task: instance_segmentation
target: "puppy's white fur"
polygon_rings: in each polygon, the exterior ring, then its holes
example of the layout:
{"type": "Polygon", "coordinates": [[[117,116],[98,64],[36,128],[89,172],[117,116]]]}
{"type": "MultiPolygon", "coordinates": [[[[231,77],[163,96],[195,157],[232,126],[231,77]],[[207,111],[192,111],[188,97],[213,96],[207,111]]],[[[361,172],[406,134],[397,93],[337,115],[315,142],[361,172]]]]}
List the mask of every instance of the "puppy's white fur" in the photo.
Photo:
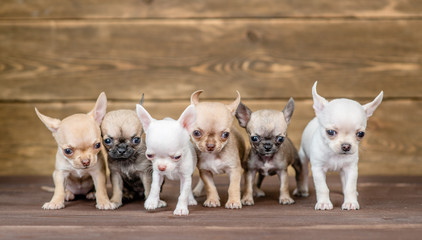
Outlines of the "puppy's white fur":
{"type": "Polygon", "coordinates": [[[325,99],[317,94],[316,87],[318,82],[315,82],[312,92],[314,102],[313,107],[317,116],[306,127],[303,133],[301,145],[299,152],[303,168],[304,179],[303,183],[295,190],[295,194],[302,195],[308,193],[308,185],[307,181],[308,171],[308,161],[310,160],[312,167],[312,171],[317,198],[317,202],[315,206],[315,210],[329,210],[333,208],[332,204],[329,197],[329,190],[326,183],[326,175],[327,171],[340,171],[344,197],[343,210],[356,210],[360,208],[357,198],[358,157],[358,146],[362,138],[358,136],[360,131],[364,133],[367,125],[367,120],[373,113],[382,101],[383,95],[382,91],[373,101],[365,105],[362,105],[355,101],[348,99],[336,99],[329,102],[325,99]],[[330,136],[327,131],[334,131],[334,136],[330,136]]]}
{"type": "Polygon", "coordinates": [[[50,202],[45,203],[42,208],[45,209],[60,209],[65,207],[64,201],[74,200],[75,195],[83,194],[89,199],[96,198],[97,202],[96,207],[99,209],[113,209],[117,207],[109,201],[106,190],[106,165],[101,151],[103,147],[101,143],[100,125],[106,111],[107,100],[105,94],[101,93],[93,110],[87,114],[74,114],[62,120],[48,117],[42,114],[35,108],[36,113],[41,120],[52,133],[58,145],[58,149],[56,155],[55,171],[53,173],[53,178],[55,186],[54,194],[50,202]],[[65,149],[70,149],[73,153],[65,155],[65,149]],[[96,193],[91,192],[95,187],[96,193]]]}
{"type": "Polygon", "coordinates": [[[196,167],[197,159],[195,151],[190,139],[189,132],[191,132],[195,122],[196,116],[195,108],[191,105],[186,108],[177,121],[169,118],[162,120],[154,120],[151,116],[141,105],[137,105],[137,113],[142,123],[146,136],[146,144],[147,148],[146,153],[147,158],[151,160],[153,165],[153,172],[151,190],[149,195],[143,206],[148,210],[153,210],[163,205],[159,198],[160,188],[165,177],[171,180],[175,180],[180,179],[180,194],[176,208],[173,213],[175,215],[189,215],[188,205],[196,205],[197,203],[192,194],[192,175],[196,167]]]}

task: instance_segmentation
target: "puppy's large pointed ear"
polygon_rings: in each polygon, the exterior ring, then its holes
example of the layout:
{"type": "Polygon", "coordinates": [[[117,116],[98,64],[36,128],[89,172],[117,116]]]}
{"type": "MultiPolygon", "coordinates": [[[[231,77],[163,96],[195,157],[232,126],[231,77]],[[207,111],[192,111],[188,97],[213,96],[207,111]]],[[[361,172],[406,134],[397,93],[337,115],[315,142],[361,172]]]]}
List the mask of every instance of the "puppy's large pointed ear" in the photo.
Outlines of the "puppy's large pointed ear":
{"type": "Polygon", "coordinates": [[[237,97],[234,102],[230,103],[231,104],[226,105],[229,110],[230,110],[233,115],[235,115],[237,109],[240,103],[241,99],[241,97],[239,91],[235,91],[237,92],[237,97]]]}
{"type": "Polygon", "coordinates": [[[283,113],[287,124],[289,124],[294,111],[295,106],[294,99],[291,97],[285,107],[282,111],[283,113]]]}
{"type": "Polygon", "coordinates": [[[35,111],[39,118],[52,133],[56,133],[60,125],[61,121],[61,120],[49,117],[44,115],[39,112],[37,108],[35,108],[35,111]]]}
{"type": "Polygon", "coordinates": [[[382,102],[383,96],[383,91],[381,91],[379,95],[371,102],[367,104],[363,105],[363,107],[366,113],[367,117],[368,118],[369,118],[380,104],[382,102]]]}
{"type": "Polygon", "coordinates": [[[101,92],[101,93],[97,99],[96,103],[94,107],[94,108],[87,114],[92,116],[98,125],[101,125],[102,120],[104,117],[106,113],[107,105],[107,98],[105,93],[103,92],[101,92]]]}
{"type": "Polygon", "coordinates": [[[197,90],[199,91],[195,91],[191,96],[191,104],[196,105],[199,103],[199,95],[204,91],[202,90],[197,90]]]}
{"type": "Polygon", "coordinates": [[[196,121],[196,110],[194,106],[195,105],[189,105],[184,111],[179,118],[178,121],[183,128],[184,128],[190,133],[192,132],[196,121]]]}
{"type": "Polygon", "coordinates": [[[318,94],[316,89],[317,85],[317,80],[312,87],[313,103],[313,107],[315,111],[316,115],[319,115],[323,110],[325,106],[328,102],[327,100],[319,95],[318,94]]]}
{"type": "Polygon", "coordinates": [[[146,132],[148,129],[153,120],[154,120],[144,107],[138,104],[136,106],[136,111],[139,118],[142,124],[144,131],[146,132]]]}
{"type": "Polygon", "coordinates": [[[236,111],[235,115],[238,121],[240,126],[244,128],[246,128],[247,124],[249,121],[251,117],[252,112],[246,105],[241,102],[240,102],[236,111]]]}

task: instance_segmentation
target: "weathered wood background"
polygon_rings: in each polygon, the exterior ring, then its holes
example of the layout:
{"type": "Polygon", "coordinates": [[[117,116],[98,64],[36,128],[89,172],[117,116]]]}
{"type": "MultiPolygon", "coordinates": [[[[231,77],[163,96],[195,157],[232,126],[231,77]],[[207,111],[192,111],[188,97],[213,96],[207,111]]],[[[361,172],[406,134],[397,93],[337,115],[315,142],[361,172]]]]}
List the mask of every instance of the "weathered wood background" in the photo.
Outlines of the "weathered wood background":
{"type": "Polygon", "coordinates": [[[197,89],[205,89],[204,99],[227,102],[235,98],[235,90],[239,90],[245,103],[255,110],[263,108],[282,109],[290,96],[296,98],[296,109],[289,132],[295,144],[299,147],[301,132],[308,121],[313,117],[311,87],[315,80],[319,81],[318,89],[320,94],[328,98],[349,97],[365,103],[370,101],[383,89],[386,98],[368,124],[368,134],[362,145],[359,174],[374,175],[422,175],[422,8],[422,1],[400,0],[308,0],[300,1],[278,0],[131,0],[127,1],[107,0],[84,0],[64,1],[42,0],[2,0],[0,8],[0,175],[50,175],[54,167],[55,143],[50,133],[35,115],[34,106],[47,115],[59,118],[75,113],[89,111],[100,91],[105,91],[109,99],[108,109],[133,108],[141,93],[145,92],[145,105],[156,118],[168,116],[176,118],[189,103],[190,94],[197,89]]]}

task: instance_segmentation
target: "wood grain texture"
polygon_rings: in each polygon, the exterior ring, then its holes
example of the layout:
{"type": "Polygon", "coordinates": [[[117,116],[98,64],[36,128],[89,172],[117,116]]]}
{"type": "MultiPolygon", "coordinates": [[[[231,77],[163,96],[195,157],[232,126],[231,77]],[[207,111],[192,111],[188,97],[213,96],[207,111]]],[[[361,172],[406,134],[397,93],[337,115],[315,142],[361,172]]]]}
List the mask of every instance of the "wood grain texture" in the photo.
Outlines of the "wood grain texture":
{"type": "Polygon", "coordinates": [[[422,21],[375,21],[321,20],[308,21],[300,20],[191,20],[107,21],[90,22],[78,21],[0,22],[0,101],[33,101],[94,100],[97,91],[105,90],[111,99],[133,101],[138,99],[141,92],[145,92],[147,97],[158,100],[187,100],[192,92],[198,89],[206,89],[208,98],[229,99],[234,98],[235,90],[239,90],[245,99],[286,99],[291,96],[298,98],[311,98],[310,89],[315,80],[320,80],[320,93],[327,97],[373,98],[383,88],[387,98],[422,98],[422,86],[420,82],[422,71],[422,21]]]}
{"type": "MultiPolygon", "coordinates": [[[[34,111],[34,105],[44,114],[61,119],[73,113],[88,112],[93,106],[95,102],[73,102],[69,103],[0,103],[0,137],[0,162],[2,166],[0,170],[0,175],[50,175],[54,168],[56,145],[54,140],[50,133],[37,117],[34,111]]],[[[422,119],[422,101],[400,100],[398,101],[386,101],[382,103],[373,116],[369,119],[367,135],[361,145],[360,175],[422,175],[422,131],[420,127],[420,119],[422,119]]],[[[302,131],[308,122],[314,116],[311,99],[304,101],[296,101],[296,109],[288,132],[295,145],[299,148],[302,131]]],[[[166,102],[152,102],[146,101],[145,106],[154,118],[161,119],[169,116],[177,119],[190,102],[184,101],[170,103],[166,102]]],[[[287,101],[268,101],[254,100],[252,101],[244,101],[253,111],[265,108],[282,110],[287,101]]],[[[133,109],[137,102],[109,102],[108,111],[123,108],[133,109]]]]}
{"type": "Polygon", "coordinates": [[[38,0],[25,1],[21,0],[3,0],[0,10],[0,19],[55,19],[78,18],[88,19],[107,18],[120,18],[124,19],[137,18],[239,18],[252,17],[256,18],[313,17],[337,17],[360,18],[405,18],[422,17],[422,2],[414,0],[344,0],[340,1],[324,0],[293,1],[289,0],[232,0],[228,1],[220,0],[128,0],[124,1],[114,0],[76,0],[70,1],[38,0]]]}

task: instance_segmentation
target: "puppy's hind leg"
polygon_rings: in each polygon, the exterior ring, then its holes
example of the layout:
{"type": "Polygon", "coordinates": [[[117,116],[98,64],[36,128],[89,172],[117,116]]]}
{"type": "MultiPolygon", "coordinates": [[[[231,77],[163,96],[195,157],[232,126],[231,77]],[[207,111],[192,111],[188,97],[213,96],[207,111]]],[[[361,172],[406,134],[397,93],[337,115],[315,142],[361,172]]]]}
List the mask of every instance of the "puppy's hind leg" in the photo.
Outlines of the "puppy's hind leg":
{"type": "Polygon", "coordinates": [[[265,197],[265,193],[261,188],[262,183],[265,177],[265,176],[259,173],[258,175],[258,179],[256,185],[254,183],[253,188],[253,193],[255,197],[265,197]]]}
{"type": "Polygon", "coordinates": [[[297,187],[293,192],[293,195],[299,197],[308,197],[309,195],[308,184],[309,166],[309,159],[304,152],[302,148],[300,148],[299,155],[299,157],[296,157],[294,162],[292,166],[295,170],[295,175],[297,187]]]}
{"type": "Polygon", "coordinates": [[[204,183],[200,177],[199,180],[197,184],[193,190],[193,195],[196,197],[200,197],[204,195],[204,183]]]}

